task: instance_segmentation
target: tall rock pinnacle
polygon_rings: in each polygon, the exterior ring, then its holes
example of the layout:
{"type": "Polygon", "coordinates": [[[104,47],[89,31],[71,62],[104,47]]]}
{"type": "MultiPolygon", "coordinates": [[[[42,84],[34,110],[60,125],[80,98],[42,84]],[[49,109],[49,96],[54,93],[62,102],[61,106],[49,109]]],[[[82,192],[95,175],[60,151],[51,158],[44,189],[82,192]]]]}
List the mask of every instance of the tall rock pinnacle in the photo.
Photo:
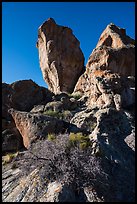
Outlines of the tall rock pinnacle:
{"type": "Polygon", "coordinates": [[[82,73],[84,65],[84,57],[82,52],[79,46],[80,44],[79,42],[73,34],[71,29],[70,28],[58,25],[56,23],[53,18],[50,18],[46,21],[39,27],[38,32],[38,36],[37,47],[39,52],[39,56],[40,66],[42,71],[43,77],[48,86],[49,89],[56,94],[56,93],[63,92],[69,92],[69,93],[73,92],[75,85],[76,84],[78,79],[82,73]]]}

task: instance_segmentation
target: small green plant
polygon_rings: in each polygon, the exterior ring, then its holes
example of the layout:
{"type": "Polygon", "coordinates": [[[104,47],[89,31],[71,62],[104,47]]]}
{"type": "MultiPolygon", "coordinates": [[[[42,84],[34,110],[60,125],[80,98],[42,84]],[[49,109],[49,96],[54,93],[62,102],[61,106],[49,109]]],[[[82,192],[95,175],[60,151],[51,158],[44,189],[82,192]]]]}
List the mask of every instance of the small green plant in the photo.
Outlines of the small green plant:
{"type": "Polygon", "coordinates": [[[10,153],[2,157],[2,164],[4,165],[11,162],[13,159],[13,158],[17,157],[18,153],[18,152],[14,153],[10,153]]]}
{"type": "Polygon", "coordinates": [[[81,149],[86,149],[84,148],[88,147],[88,143],[86,142],[81,142],[79,145],[80,150],[81,149]]]}
{"type": "Polygon", "coordinates": [[[69,144],[70,146],[74,146],[78,145],[80,149],[83,149],[91,145],[90,142],[90,140],[88,136],[84,135],[80,132],[78,133],[70,133],[69,138],[69,144]]]}
{"type": "Polygon", "coordinates": [[[44,114],[50,116],[55,117],[59,119],[69,120],[72,116],[71,112],[68,110],[66,110],[62,112],[50,110],[48,110],[44,112],[44,114]]]}
{"type": "Polygon", "coordinates": [[[70,98],[72,97],[76,99],[77,100],[81,98],[81,93],[77,92],[76,93],[68,94],[70,98]]]}
{"type": "Polygon", "coordinates": [[[66,111],[62,112],[63,118],[67,118],[72,116],[71,112],[68,110],[64,110],[66,111]]]}
{"type": "Polygon", "coordinates": [[[49,110],[48,110],[43,113],[46,115],[51,116],[55,116],[59,113],[57,111],[49,110]]]}
{"type": "Polygon", "coordinates": [[[50,141],[54,141],[56,138],[55,134],[53,134],[49,133],[48,136],[48,140],[50,141]]]}
{"type": "Polygon", "coordinates": [[[48,110],[44,112],[44,114],[49,116],[56,117],[60,119],[62,118],[62,113],[58,111],[48,110]]]}

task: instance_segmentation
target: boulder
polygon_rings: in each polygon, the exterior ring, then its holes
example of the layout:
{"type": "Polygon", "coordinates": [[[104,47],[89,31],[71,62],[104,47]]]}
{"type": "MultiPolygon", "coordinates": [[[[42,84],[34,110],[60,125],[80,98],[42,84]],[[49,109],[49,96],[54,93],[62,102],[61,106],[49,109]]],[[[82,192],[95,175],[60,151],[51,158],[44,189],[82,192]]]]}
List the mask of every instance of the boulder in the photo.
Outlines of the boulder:
{"type": "Polygon", "coordinates": [[[30,147],[31,143],[35,141],[37,139],[43,139],[47,137],[48,133],[53,133],[58,134],[56,133],[64,132],[66,127],[66,123],[64,121],[60,120],[55,117],[53,117],[41,114],[42,113],[34,113],[19,111],[12,109],[9,110],[9,111],[13,118],[15,122],[16,126],[23,138],[23,141],[24,145],[27,149],[30,147]]]}
{"type": "Polygon", "coordinates": [[[93,110],[86,108],[88,109],[85,109],[75,113],[73,117],[70,122],[72,124],[76,125],[76,126],[84,131],[84,130],[89,132],[89,133],[93,131],[97,124],[96,117],[94,117],[94,113],[95,114],[97,110],[95,109],[91,109],[93,110]]]}
{"type": "Polygon", "coordinates": [[[23,142],[22,138],[20,134],[16,128],[11,128],[13,129],[7,129],[3,131],[2,132],[2,152],[5,153],[5,152],[18,151],[22,148],[23,148],[23,142]]]}
{"type": "Polygon", "coordinates": [[[30,111],[33,107],[34,105],[39,104],[45,104],[51,100],[52,100],[53,93],[52,93],[47,89],[43,87],[38,86],[36,83],[31,80],[21,80],[15,82],[11,84],[2,83],[2,129],[4,132],[2,148],[2,151],[9,151],[17,149],[23,147],[23,143],[20,138],[22,138],[18,130],[15,125],[13,118],[11,116],[8,111],[10,108],[14,108],[17,110],[26,111],[30,111]],[[9,133],[10,130],[10,135],[9,133]],[[7,132],[7,137],[6,135],[7,132]]]}
{"type": "Polygon", "coordinates": [[[38,32],[38,37],[37,46],[39,53],[39,57],[41,70],[45,81],[48,85],[49,90],[55,93],[56,94],[62,92],[67,92],[72,93],[79,76],[82,74],[84,66],[84,57],[82,52],[79,46],[80,44],[79,42],[72,32],[73,31],[69,28],[64,26],[57,25],[53,18],[50,18],[46,21],[39,27],[38,32]]]}
{"type": "Polygon", "coordinates": [[[2,83],[2,104],[4,108],[3,109],[3,117],[7,118],[7,109],[10,108],[14,108],[21,111],[30,111],[33,107],[35,105],[42,104],[40,103],[45,103],[45,104],[51,100],[53,95],[49,90],[43,87],[38,86],[36,83],[31,80],[19,80],[21,81],[17,81],[11,84],[2,83]]]}

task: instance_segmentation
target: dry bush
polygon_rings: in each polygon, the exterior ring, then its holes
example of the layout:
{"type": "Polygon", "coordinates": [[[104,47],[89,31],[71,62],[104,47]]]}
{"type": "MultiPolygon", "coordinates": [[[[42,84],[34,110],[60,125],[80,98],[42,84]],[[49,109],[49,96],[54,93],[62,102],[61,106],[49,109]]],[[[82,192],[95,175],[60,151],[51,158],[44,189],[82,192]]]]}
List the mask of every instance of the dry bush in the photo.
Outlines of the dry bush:
{"type": "Polygon", "coordinates": [[[104,188],[107,183],[107,176],[103,171],[101,167],[101,163],[100,158],[95,156],[91,154],[92,150],[91,147],[89,147],[82,149],[78,145],[72,146],[69,145],[69,137],[68,133],[63,135],[58,135],[55,140],[51,141],[47,140],[39,141],[33,145],[30,149],[26,154],[24,159],[26,158],[27,162],[23,162],[21,166],[24,174],[28,174],[28,172],[31,168],[39,168],[39,173],[41,180],[46,181],[44,180],[53,181],[57,180],[65,183],[70,184],[77,188],[80,188],[86,186],[97,186],[100,188],[104,188]]]}

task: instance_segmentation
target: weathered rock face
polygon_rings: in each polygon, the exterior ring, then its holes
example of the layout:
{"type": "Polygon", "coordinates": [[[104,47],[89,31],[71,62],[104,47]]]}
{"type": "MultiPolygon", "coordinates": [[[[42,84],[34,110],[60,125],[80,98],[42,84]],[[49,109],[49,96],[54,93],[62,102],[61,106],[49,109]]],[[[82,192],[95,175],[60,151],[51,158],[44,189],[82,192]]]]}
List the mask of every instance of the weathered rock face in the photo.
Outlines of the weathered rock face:
{"type": "Polygon", "coordinates": [[[114,48],[119,48],[125,46],[123,45],[127,45],[132,44],[132,45],[136,42],[128,36],[126,34],[126,30],[117,26],[112,23],[110,23],[106,28],[101,35],[96,47],[97,49],[100,46],[104,45],[107,46],[114,48]]]}
{"type": "Polygon", "coordinates": [[[79,46],[79,42],[73,34],[71,29],[67,27],[57,25],[53,19],[51,18],[50,18],[42,24],[39,28],[38,33],[38,37],[37,46],[39,53],[40,66],[42,71],[43,77],[47,84],[48,84],[49,90],[50,90],[55,93],[64,92],[73,92],[74,87],[79,77],[82,73],[84,65],[84,57],[82,52],[79,46]]]}
{"type": "Polygon", "coordinates": [[[93,143],[92,147],[95,154],[100,155],[104,161],[104,168],[108,168],[109,175],[110,179],[110,183],[111,188],[108,190],[108,194],[107,198],[108,198],[110,202],[119,200],[120,201],[125,200],[132,203],[135,198],[134,190],[135,184],[135,128],[134,119],[132,117],[133,115],[123,111],[117,111],[112,108],[107,108],[105,109],[101,109],[96,112],[94,116],[97,118],[97,124],[93,132],[91,133],[90,138],[93,143]],[[108,160],[110,163],[110,167],[107,163],[108,160]],[[105,162],[105,156],[108,159],[105,162]]]}
{"type": "Polygon", "coordinates": [[[17,81],[11,84],[2,83],[2,100],[3,112],[2,116],[6,118],[8,113],[7,110],[10,108],[14,108],[21,111],[30,111],[33,107],[35,105],[43,103],[41,102],[45,103],[50,101],[53,95],[50,91],[43,87],[38,86],[38,85],[31,80],[19,80],[21,81],[17,81]]]}
{"type": "Polygon", "coordinates": [[[30,111],[33,107],[34,105],[41,104],[45,104],[51,100],[53,95],[49,90],[43,87],[40,87],[35,83],[31,80],[20,80],[10,84],[3,83],[2,86],[2,121],[3,139],[2,150],[5,151],[17,150],[23,146],[22,139],[21,141],[22,138],[17,128],[16,127],[14,122],[11,116],[8,112],[9,108],[14,108],[17,110],[26,111],[30,111]]]}
{"type": "MultiPolygon", "coordinates": [[[[135,51],[134,40],[127,36],[125,30],[118,27],[113,24],[109,24],[102,34],[96,47],[91,54],[88,60],[85,73],[80,77],[75,87],[74,92],[83,92],[88,98],[88,105],[92,106],[96,104],[99,107],[109,106],[107,105],[114,106],[115,103],[116,108],[125,107],[134,104],[135,100],[135,95],[133,85],[134,81],[135,69],[135,51]],[[133,78],[129,78],[130,75],[133,78]]],[[[135,83],[134,86],[135,88],[135,83]]]]}
{"type": "Polygon", "coordinates": [[[134,79],[122,76],[119,75],[107,70],[95,70],[88,74],[86,73],[81,76],[76,86],[75,91],[77,91],[81,92],[87,97],[87,101],[86,103],[89,107],[93,107],[96,106],[99,108],[111,107],[115,107],[117,110],[128,107],[134,104],[135,102],[135,84],[134,79]]]}
{"type": "MultiPolygon", "coordinates": [[[[93,192],[93,191],[92,187],[88,187],[84,188],[83,192],[79,192],[79,195],[76,195],[76,193],[72,186],[63,185],[61,182],[56,181],[47,183],[45,177],[45,182],[43,183],[39,174],[39,170],[38,168],[33,170],[26,176],[22,176],[22,172],[20,168],[16,168],[12,169],[12,164],[11,164],[9,169],[4,170],[2,174],[2,193],[3,191],[2,197],[2,201],[5,202],[95,202],[95,201],[99,202],[103,201],[96,196],[98,195],[93,195],[97,192],[93,192]]],[[[25,162],[25,159],[22,161],[25,162]]],[[[18,165],[21,165],[21,161],[20,164],[18,165]]]]}
{"type": "Polygon", "coordinates": [[[37,114],[33,113],[17,111],[13,109],[10,109],[9,111],[13,118],[15,122],[16,126],[23,138],[23,142],[25,147],[28,148],[30,147],[31,143],[37,139],[46,138],[47,134],[49,133],[53,133],[57,134],[57,133],[65,131],[65,122],[56,118],[38,113],[37,114]]]}

